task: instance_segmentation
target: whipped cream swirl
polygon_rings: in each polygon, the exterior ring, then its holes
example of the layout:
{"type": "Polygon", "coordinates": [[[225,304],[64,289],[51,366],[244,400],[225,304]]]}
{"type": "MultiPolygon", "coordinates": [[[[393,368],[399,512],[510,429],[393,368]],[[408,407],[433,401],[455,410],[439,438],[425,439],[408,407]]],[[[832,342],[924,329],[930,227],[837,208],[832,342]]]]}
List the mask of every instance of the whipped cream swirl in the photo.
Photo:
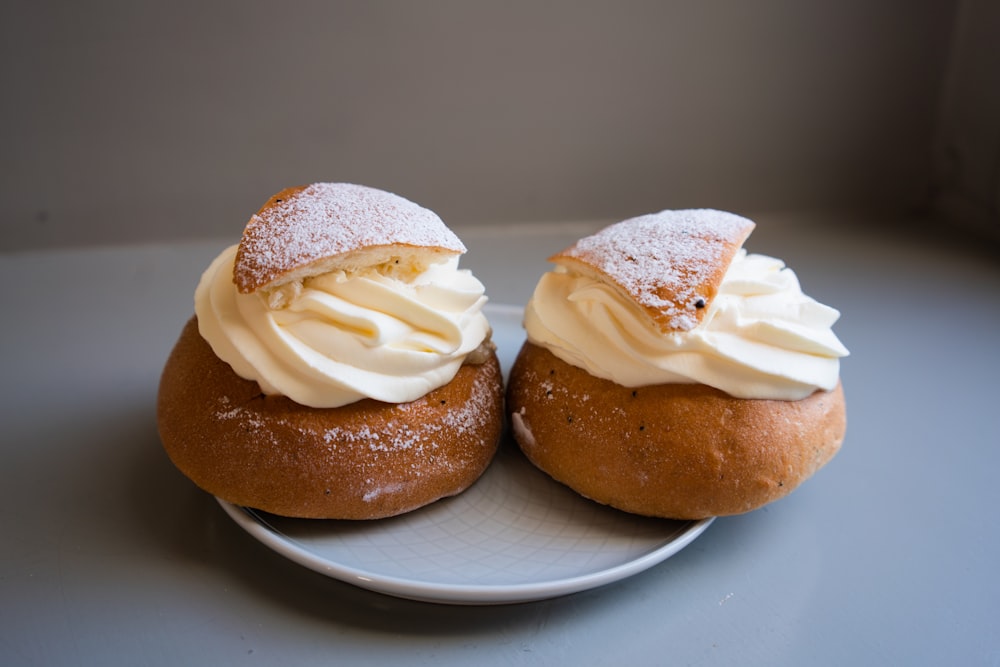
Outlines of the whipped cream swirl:
{"type": "Polygon", "coordinates": [[[458,270],[458,256],[415,273],[395,272],[374,269],[349,273],[334,271],[307,279],[290,294],[275,300],[262,292],[240,294],[232,281],[236,244],[223,251],[205,271],[195,293],[195,309],[201,334],[219,358],[227,362],[240,377],[258,382],[264,394],[281,394],[302,405],[319,408],[339,407],[366,398],[397,403],[412,401],[451,381],[467,356],[490,336],[490,326],[481,310],[486,301],[484,286],[467,270],[458,270]]]}
{"type": "Polygon", "coordinates": [[[712,386],[738,398],[798,400],[818,390],[833,390],[839,381],[839,359],[849,353],[830,328],[841,314],[803,294],[796,276],[781,260],[739,250],[701,323],[690,331],[661,333],[633,302],[610,285],[559,267],[543,275],[525,311],[525,326],[529,341],[548,349],[556,356],[595,375],[629,387],[671,383],[699,383],[712,386]]]}

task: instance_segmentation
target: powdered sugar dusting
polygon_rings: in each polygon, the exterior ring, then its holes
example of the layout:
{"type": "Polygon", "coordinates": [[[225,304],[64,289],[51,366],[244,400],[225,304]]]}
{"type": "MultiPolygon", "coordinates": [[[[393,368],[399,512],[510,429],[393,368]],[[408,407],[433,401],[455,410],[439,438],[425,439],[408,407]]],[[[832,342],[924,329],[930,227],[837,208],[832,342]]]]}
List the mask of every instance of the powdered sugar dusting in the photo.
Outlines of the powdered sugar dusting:
{"type": "Polygon", "coordinates": [[[590,394],[576,392],[575,383],[561,380],[552,381],[550,374],[540,375],[532,361],[516,369],[521,378],[518,403],[509,414],[515,437],[520,446],[529,451],[539,445],[532,427],[532,418],[543,424],[555,413],[565,413],[569,424],[587,430],[615,431],[624,423],[628,422],[628,414],[618,405],[610,404],[599,397],[593,401],[590,394]]]}
{"type": "Polygon", "coordinates": [[[330,428],[322,434],[323,440],[330,445],[362,446],[373,452],[389,452],[409,450],[428,454],[440,448],[438,442],[444,432],[462,434],[470,430],[481,430],[490,415],[489,405],[490,396],[488,387],[478,377],[468,402],[448,410],[437,421],[421,423],[418,427],[412,427],[406,414],[415,408],[413,403],[397,404],[393,409],[400,412],[400,420],[387,422],[385,429],[380,431],[366,427],[356,428],[330,428]]]}
{"type": "Polygon", "coordinates": [[[211,418],[259,444],[251,448],[262,456],[251,464],[266,469],[294,472],[297,483],[337,498],[337,503],[363,503],[379,516],[398,514],[429,502],[427,491],[448,495],[470,483],[469,475],[483,470],[484,456],[495,450],[500,370],[495,363],[474,374],[468,393],[454,392],[406,403],[372,406],[374,418],[370,423],[361,412],[327,420],[320,416],[323,411],[305,408],[276,412],[267,407],[268,400],[255,393],[235,400],[222,395],[209,408],[211,418]]]}
{"type": "Polygon", "coordinates": [[[515,412],[511,414],[511,421],[517,440],[528,447],[533,447],[537,445],[533,434],[524,416],[525,408],[522,407],[521,412],[515,412]]]}
{"type": "MultiPolygon", "coordinates": [[[[399,483],[382,486],[376,486],[365,492],[361,498],[366,502],[372,502],[382,495],[396,493],[405,493],[408,485],[399,483]]],[[[370,484],[374,480],[369,480],[370,484]]]]}
{"type": "Polygon", "coordinates": [[[754,226],[753,222],[735,214],[709,209],[667,210],[626,220],[608,227],[554,256],[551,260],[557,262],[564,259],[577,260],[599,272],[623,289],[666,330],[690,330],[697,325],[717,291],[725,272],[739,248],[754,226]]]}
{"type": "Polygon", "coordinates": [[[467,249],[435,213],[395,194],[364,186],[342,183],[316,183],[300,189],[292,188],[272,197],[262,209],[249,220],[243,234],[234,270],[234,280],[242,293],[251,292],[271,282],[281,275],[319,260],[373,246],[399,245],[440,249],[461,254],[467,249]]]}
{"type": "MultiPolygon", "coordinates": [[[[469,431],[480,431],[491,416],[490,406],[492,399],[488,376],[478,373],[468,400],[459,406],[453,406],[436,421],[421,424],[419,431],[410,431],[410,437],[396,440],[395,446],[409,446],[413,443],[429,442],[434,443],[442,432],[451,432],[462,435],[469,431]]],[[[397,409],[405,413],[413,409],[414,403],[398,404],[397,409]]]]}

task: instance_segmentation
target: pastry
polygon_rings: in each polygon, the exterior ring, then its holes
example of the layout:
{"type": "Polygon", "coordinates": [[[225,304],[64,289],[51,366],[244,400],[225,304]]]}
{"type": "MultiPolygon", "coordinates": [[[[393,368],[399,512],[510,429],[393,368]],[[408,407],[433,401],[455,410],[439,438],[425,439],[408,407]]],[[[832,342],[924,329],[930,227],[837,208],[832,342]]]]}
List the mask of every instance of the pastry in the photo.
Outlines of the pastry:
{"type": "Polygon", "coordinates": [[[506,399],[515,438],[528,459],[547,474],[588,498],[635,514],[681,519],[695,519],[748,512],[787,495],[837,454],[846,430],[845,402],[839,375],[839,359],[849,353],[831,330],[840,313],[802,294],[796,275],[777,258],[748,253],[742,247],[755,223],[730,213],[703,209],[662,212],[625,220],[581,240],[550,258],[556,267],[541,277],[524,314],[527,338],[511,369],[506,399]]]}
{"type": "Polygon", "coordinates": [[[464,246],[434,213],[394,194],[353,184],[317,183],[276,193],[248,222],[239,243],[224,250],[205,271],[195,292],[195,310],[165,364],[158,389],[158,428],[164,448],[175,465],[200,488],[227,501],[280,515],[305,518],[376,519],[401,514],[465,490],[482,475],[495,454],[503,424],[502,376],[484,312],[484,286],[468,271],[457,268],[464,246]]]}

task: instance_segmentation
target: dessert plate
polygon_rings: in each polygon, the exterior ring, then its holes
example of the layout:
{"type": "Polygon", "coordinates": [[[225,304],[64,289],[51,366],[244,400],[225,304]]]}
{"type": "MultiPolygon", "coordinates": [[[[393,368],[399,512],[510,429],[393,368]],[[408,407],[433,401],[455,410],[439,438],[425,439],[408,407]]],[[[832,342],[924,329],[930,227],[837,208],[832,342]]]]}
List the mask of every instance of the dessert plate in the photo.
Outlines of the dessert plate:
{"type": "MultiPolygon", "coordinates": [[[[217,500],[230,517],[254,538],[293,561],[318,572],[360,587],[402,598],[441,603],[477,605],[528,602],[574,593],[615,582],[643,571],[667,559],[695,540],[714,520],[678,521],[641,517],[617,511],[585,499],[541,473],[528,462],[507,435],[494,461],[480,480],[464,493],[397,517],[368,522],[294,519],[281,517],[217,500]]],[[[523,340],[520,308],[509,306],[487,306],[505,374],[523,340]]]]}

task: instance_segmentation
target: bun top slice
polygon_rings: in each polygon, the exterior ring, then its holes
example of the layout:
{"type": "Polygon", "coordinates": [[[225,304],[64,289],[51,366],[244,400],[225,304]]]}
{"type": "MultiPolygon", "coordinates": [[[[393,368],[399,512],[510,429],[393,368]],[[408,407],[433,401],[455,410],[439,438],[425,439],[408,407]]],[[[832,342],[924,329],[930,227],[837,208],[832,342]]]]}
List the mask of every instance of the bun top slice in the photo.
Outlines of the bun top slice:
{"type": "Polygon", "coordinates": [[[345,183],[316,183],[311,185],[288,188],[272,196],[247,223],[238,248],[233,271],[233,281],[240,293],[248,294],[262,289],[271,290],[287,283],[334,270],[352,271],[394,262],[418,269],[464,253],[467,249],[435,213],[399,196],[373,188],[345,183]]]}
{"type": "Polygon", "coordinates": [[[610,285],[636,304],[662,333],[691,330],[703,320],[734,257],[755,226],[752,221],[734,214],[710,209],[667,210],[622,221],[578,241],[568,248],[550,257],[549,261],[610,285]]]}

